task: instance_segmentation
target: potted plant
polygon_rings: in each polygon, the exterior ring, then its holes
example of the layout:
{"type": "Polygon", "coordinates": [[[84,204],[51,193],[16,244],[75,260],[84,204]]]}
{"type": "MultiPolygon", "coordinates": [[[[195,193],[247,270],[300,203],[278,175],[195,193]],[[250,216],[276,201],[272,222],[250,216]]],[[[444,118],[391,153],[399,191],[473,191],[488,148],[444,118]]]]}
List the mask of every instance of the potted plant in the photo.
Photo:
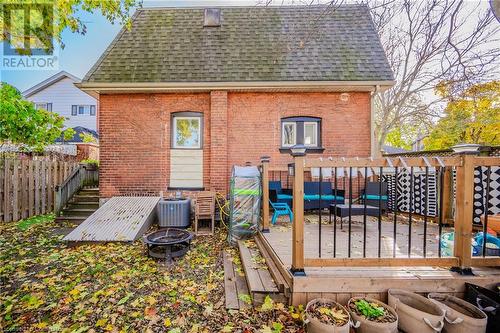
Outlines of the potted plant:
{"type": "Polygon", "coordinates": [[[429,299],[439,305],[445,312],[445,318],[443,332],[450,333],[465,333],[470,332],[481,333],[485,333],[487,328],[487,315],[477,307],[464,300],[458,298],[451,295],[435,293],[427,294],[429,299]]]}
{"type": "Polygon", "coordinates": [[[359,326],[356,330],[356,332],[367,333],[398,333],[398,317],[394,309],[383,303],[375,299],[362,297],[354,297],[349,300],[347,307],[353,321],[359,323],[359,326]]]}
{"type": "Polygon", "coordinates": [[[99,161],[98,160],[90,159],[84,159],[86,160],[82,160],[80,163],[85,165],[86,169],[90,171],[94,171],[98,169],[99,165],[99,161]]]}
{"type": "Polygon", "coordinates": [[[405,332],[430,333],[440,332],[443,329],[445,312],[435,303],[425,297],[412,292],[399,289],[388,289],[388,303],[396,312],[398,316],[398,328],[405,332]]]}
{"type": "Polygon", "coordinates": [[[307,331],[310,333],[349,333],[351,320],[348,311],[340,304],[332,300],[322,298],[318,298],[309,302],[306,307],[306,315],[307,331]]]}

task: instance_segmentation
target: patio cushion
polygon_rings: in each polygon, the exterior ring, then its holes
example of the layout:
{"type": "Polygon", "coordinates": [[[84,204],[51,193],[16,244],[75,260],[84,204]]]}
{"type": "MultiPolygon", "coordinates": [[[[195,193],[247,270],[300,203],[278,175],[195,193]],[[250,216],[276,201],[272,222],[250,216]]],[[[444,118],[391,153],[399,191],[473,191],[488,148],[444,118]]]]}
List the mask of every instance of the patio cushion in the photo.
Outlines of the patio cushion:
{"type": "Polygon", "coordinates": [[[277,196],[279,201],[280,200],[289,200],[293,199],[293,196],[292,195],[284,194],[278,194],[277,196]]]}
{"type": "MultiPolygon", "coordinates": [[[[366,195],[366,199],[369,200],[379,200],[380,198],[380,196],[378,195],[372,195],[368,194],[370,195],[366,195]]],[[[381,200],[386,200],[389,198],[385,195],[384,194],[381,198],[381,200]]],[[[365,199],[365,195],[362,195],[362,198],[365,199]]]]}
{"type": "MultiPolygon", "coordinates": [[[[344,197],[331,195],[322,195],[321,198],[321,200],[344,200],[344,197]]],[[[319,194],[314,194],[310,195],[306,194],[305,196],[304,194],[304,199],[310,201],[319,200],[320,198],[319,194]]]]}

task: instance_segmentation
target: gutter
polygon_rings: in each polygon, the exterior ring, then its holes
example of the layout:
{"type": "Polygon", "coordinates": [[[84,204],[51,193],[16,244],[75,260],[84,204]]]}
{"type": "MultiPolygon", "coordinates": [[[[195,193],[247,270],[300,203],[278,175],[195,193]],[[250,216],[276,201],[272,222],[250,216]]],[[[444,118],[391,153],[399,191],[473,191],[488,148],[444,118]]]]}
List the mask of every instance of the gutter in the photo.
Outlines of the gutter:
{"type": "Polygon", "coordinates": [[[194,92],[206,92],[214,90],[251,91],[266,91],[266,90],[279,91],[366,91],[370,92],[387,90],[395,84],[395,81],[252,81],[246,82],[164,82],[112,83],[81,82],[74,84],[79,88],[85,91],[92,91],[99,94],[108,93],[118,93],[181,92],[185,91],[194,92]]]}
{"type": "Polygon", "coordinates": [[[375,109],[375,95],[380,92],[381,92],[385,91],[381,89],[379,85],[375,85],[374,89],[371,94],[370,99],[370,140],[371,144],[370,149],[371,153],[371,157],[375,158],[379,157],[379,152],[376,151],[376,146],[375,142],[376,138],[375,133],[375,117],[374,113],[375,109]]]}

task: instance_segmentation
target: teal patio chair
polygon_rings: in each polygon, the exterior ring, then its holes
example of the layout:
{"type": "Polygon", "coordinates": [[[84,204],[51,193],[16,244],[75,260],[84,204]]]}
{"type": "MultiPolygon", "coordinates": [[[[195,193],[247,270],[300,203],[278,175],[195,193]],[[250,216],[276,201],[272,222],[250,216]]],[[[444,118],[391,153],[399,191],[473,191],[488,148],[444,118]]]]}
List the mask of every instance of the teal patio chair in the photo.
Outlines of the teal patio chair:
{"type": "Polygon", "coordinates": [[[277,191],[275,190],[271,190],[270,189],[269,194],[270,199],[269,200],[270,204],[274,211],[271,222],[274,226],[279,216],[283,216],[288,215],[291,223],[293,220],[293,213],[288,204],[282,202],[278,202],[277,191]]]}

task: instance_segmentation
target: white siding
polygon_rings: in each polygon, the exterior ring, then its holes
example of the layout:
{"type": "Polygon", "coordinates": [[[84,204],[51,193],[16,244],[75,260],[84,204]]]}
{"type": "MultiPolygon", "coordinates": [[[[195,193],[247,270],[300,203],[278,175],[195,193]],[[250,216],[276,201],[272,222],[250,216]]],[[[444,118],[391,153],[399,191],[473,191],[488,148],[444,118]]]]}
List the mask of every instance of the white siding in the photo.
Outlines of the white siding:
{"type": "Polygon", "coordinates": [[[85,93],[76,87],[73,80],[67,77],[66,77],[36,93],[27,98],[27,100],[37,103],[52,103],[52,111],[57,113],[66,118],[65,127],[73,127],[80,126],[94,130],[96,129],[97,116],[83,115],[71,116],[71,105],[95,105],[97,114],[97,100],[85,93]]]}
{"type": "Polygon", "coordinates": [[[173,149],[170,152],[170,187],[189,188],[203,188],[203,150],[173,149]]]}

